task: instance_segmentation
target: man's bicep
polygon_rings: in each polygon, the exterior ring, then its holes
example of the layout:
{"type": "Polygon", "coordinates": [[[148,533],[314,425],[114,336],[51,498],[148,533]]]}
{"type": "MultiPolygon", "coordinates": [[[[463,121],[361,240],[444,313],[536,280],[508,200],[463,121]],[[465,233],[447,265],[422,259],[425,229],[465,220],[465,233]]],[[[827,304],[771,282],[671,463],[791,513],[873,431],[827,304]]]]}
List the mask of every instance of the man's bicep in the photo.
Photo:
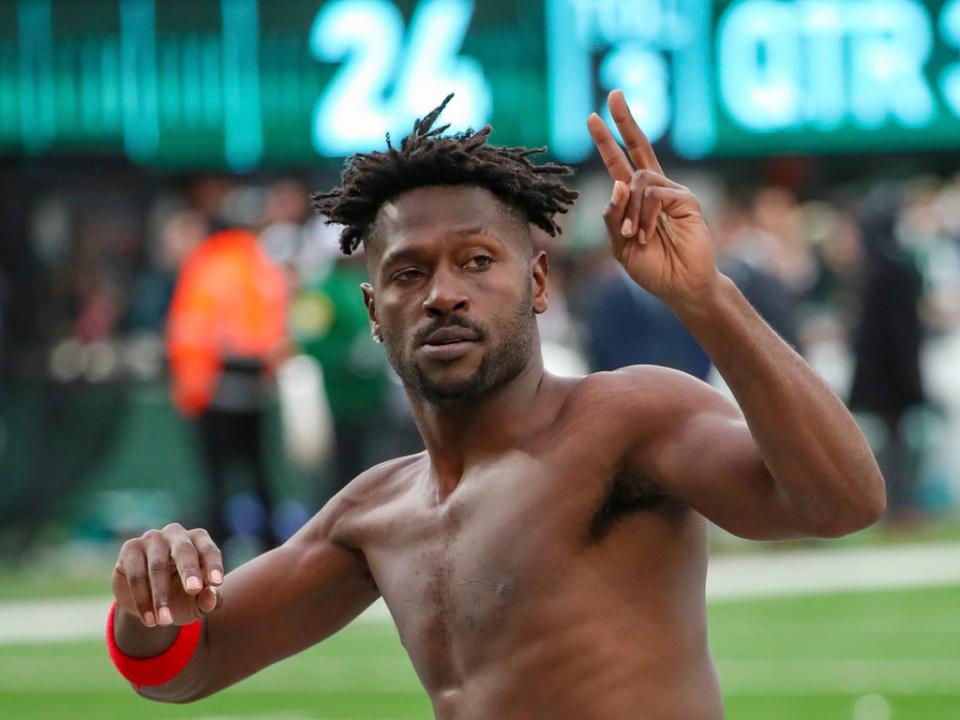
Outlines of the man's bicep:
{"type": "Polygon", "coordinates": [[[675,413],[653,440],[645,455],[648,473],[663,492],[683,502],[722,528],[736,535],[753,539],[781,539],[797,535],[791,524],[785,500],[765,464],[740,410],[728,400],[708,386],[696,382],[676,404],[675,413]]]}

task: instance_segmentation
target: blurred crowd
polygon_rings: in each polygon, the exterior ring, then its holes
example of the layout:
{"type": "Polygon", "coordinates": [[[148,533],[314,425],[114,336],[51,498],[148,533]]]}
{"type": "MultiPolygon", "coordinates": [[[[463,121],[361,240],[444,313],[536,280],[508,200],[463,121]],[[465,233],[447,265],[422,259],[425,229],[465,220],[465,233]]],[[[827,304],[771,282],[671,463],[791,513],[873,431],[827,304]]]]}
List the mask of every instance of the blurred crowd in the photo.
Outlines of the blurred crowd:
{"type": "MultiPolygon", "coordinates": [[[[247,465],[257,533],[267,546],[296,529],[268,521],[283,502],[264,456],[263,435],[279,432],[288,463],[297,466],[312,486],[308,505],[315,507],[362,469],[387,457],[419,449],[419,441],[382,348],[371,341],[358,286],[366,278],[363,257],[340,255],[336,229],[312,213],[307,193],[333,185],[296,177],[264,179],[208,175],[136,188],[79,177],[69,184],[10,194],[0,213],[0,443],[0,469],[10,481],[0,491],[0,520],[42,518],[48,506],[42,499],[97,473],[96,454],[123,435],[74,427],[95,412],[111,423],[111,398],[163,386],[186,424],[195,428],[195,459],[207,486],[207,510],[196,510],[223,538],[237,521],[215,511],[230,504],[233,464],[247,465]],[[92,460],[50,458],[58,433],[71,434],[92,460]],[[271,411],[281,418],[275,427],[262,420],[271,411]],[[83,396],[85,404],[73,409],[68,398],[83,396]]],[[[953,445],[960,412],[960,177],[921,176],[813,194],[776,183],[743,190],[705,172],[682,177],[701,197],[721,265],[772,327],[810,361],[859,416],[887,475],[891,524],[907,528],[954,502],[960,491],[960,456],[953,445]]],[[[540,320],[546,364],[555,373],[577,373],[655,362],[679,369],[723,387],[705,354],[667,308],[627,279],[609,256],[598,215],[609,187],[587,171],[578,182],[584,195],[557,238],[535,235],[551,257],[551,308],[540,320]]]]}

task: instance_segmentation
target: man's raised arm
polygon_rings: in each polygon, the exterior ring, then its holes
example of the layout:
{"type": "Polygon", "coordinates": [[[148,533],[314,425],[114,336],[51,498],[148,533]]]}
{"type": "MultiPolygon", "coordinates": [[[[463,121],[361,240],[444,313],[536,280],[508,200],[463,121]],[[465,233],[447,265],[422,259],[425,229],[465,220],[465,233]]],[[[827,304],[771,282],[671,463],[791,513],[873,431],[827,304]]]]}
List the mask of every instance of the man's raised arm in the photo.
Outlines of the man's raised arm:
{"type": "Polygon", "coordinates": [[[150,532],[123,545],[112,578],[117,604],[113,625],[114,657],[144,697],[165,702],[187,702],[205,697],[283,658],[307,648],[334,633],[367,608],[379,596],[362,553],[337,543],[334,531],[345,504],[339,496],[330,501],[304,528],[282,546],[250,561],[224,577],[220,552],[204,530],[186,530],[176,523],[150,532]],[[189,660],[170,680],[156,684],[178,659],[185,651],[189,660]],[[183,651],[187,631],[197,632],[193,622],[199,622],[199,642],[183,651]],[[155,658],[144,663],[136,658],[155,658]]]}
{"type": "Polygon", "coordinates": [[[601,119],[593,114],[587,125],[614,183],[613,196],[603,215],[614,254],[632,279],[665,302],[673,310],[705,350],[732,391],[743,413],[707,386],[681,374],[663,370],[628,370],[618,374],[625,393],[631,386],[646,396],[645,435],[632,460],[647,477],[721,526],[743,536],[759,538],[842,535],[862,528],[878,519],[885,505],[883,480],[867,442],[841,401],[799,356],[767,326],[730,280],[718,272],[711,238],[701,216],[699,202],[690,191],[665,177],[649,142],[631,116],[621,92],[610,95],[610,109],[626,145],[629,160],[601,119]]]}

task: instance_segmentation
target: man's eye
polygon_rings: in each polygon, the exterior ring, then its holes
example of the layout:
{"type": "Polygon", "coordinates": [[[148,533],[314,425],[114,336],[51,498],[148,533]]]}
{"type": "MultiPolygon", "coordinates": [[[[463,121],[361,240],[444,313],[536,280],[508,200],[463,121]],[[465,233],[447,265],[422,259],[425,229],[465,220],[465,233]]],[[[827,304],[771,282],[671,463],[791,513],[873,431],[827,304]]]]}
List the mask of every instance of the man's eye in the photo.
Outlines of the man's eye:
{"type": "Polygon", "coordinates": [[[487,267],[494,262],[490,256],[482,255],[478,255],[470,259],[464,266],[466,269],[478,269],[487,267]]]}
{"type": "Polygon", "coordinates": [[[421,274],[419,270],[411,269],[406,270],[394,274],[393,279],[401,282],[412,281],[420,277],[421,274]]]}

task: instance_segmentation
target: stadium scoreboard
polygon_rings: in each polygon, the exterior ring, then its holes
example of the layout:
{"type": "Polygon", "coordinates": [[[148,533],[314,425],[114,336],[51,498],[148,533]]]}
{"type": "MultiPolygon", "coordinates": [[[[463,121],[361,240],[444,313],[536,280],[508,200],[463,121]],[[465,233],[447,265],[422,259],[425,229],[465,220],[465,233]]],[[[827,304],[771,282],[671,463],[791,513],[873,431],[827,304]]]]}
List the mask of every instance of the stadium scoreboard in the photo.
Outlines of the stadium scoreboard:
{"type": "Polygon", "coordinates": [[[479,2],[472,0],[282,0],[0,0],[0,152],[7,154],[121,153],[142,164],[247,169],[274,164],[308,164],[382,146],[386,131],[399,140],[415,120],[453,91],[456,95],[443,117],[457,130],[492,123],[497,144],[548,144],[553,157],[576,164],[591,154],[584,118],[592,111],[604,112],[604,98],[610,88],[621,87],[650,139],[688,158],[759,154],[960,149],[960,0],[560,0],[479,2]]]}

